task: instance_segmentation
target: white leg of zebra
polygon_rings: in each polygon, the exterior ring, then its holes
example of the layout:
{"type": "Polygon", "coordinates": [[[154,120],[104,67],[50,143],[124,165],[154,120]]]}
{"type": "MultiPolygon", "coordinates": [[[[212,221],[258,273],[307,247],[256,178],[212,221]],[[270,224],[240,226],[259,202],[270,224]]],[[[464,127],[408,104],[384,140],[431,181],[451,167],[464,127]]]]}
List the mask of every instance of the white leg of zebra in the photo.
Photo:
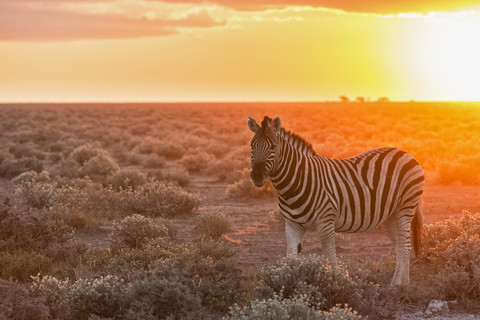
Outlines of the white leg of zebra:
{"type": "Polygon", "coordinates": [[[396,235],[396,266],[394,275],[391,284],[392,286],[405,285],[409,285],[409,276],[410,254],[411,245],[410,232],[410,226],[412,218],[415,213],[415,209],[406,209],[399,212],[395,215],[396,235]]]}
{"type": "Polygon", "coordinates": [[[286,239],[287,245],[287,252],[286,256],[291,257],[299,254],[301,250],[301,244],[303,236],[305,233],[306,229],[295,223],[289,220],[285,220],[286,239]]]}
{"type": "Polygon", "coordinates": [[[396,249],[396,218],[394,217],[390,217],[383,225],[384,230],[387,235],[392,242],[392,246],[395,251],[396,249]]]}
{"type": "Polygon", "coordinates": [[[324,224],[320,230],[319,231],[321,239],[322,248],[322,252],[324,256],[328,259],[332,261],[336,260],[335,236],[335,228],[333,222],[332,223],[324,224]]]}

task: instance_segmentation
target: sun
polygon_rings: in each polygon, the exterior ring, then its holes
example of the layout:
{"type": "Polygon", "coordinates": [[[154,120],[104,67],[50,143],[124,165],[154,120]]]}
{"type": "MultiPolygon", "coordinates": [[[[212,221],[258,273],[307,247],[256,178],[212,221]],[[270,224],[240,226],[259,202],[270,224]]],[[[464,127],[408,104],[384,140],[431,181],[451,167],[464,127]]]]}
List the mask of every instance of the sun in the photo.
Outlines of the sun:
{"type": "Polygon", "coordinates": [[[444,100],[480,101],[480,92],[479,88],[480,78],[480,42],[476,40],[480,29],[480,10],[478,11],[469,11],[447,14],[431,13],[424,18],[423,25],[417,35],[415,50],[417,58],[417,69],[419,74],[432,90],[441,91],[436,94],[444,100]]]}

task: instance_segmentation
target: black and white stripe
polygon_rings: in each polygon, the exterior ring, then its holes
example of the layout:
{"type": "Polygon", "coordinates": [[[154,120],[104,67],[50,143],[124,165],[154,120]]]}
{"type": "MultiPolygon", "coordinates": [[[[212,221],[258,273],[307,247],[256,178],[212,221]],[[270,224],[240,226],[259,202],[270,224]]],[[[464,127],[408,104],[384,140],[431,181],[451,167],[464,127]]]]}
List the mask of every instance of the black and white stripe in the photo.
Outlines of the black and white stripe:
{"type": "Polygon", "coordinates": [[[268,175],[278,192],[278,202],[281,211],[286,220],[287,242],[287,255],[298,254],[304,232],[308,229],[317,230],[321,236],[324,253],[335,259],[334,233],[339,232],[355,233],[370,230],[382,224],[396,246],[397,260],[397,268],[392,284],[408,284],[408,269],[410,246],[410,228],[412,223],[414,234],[414,247],[418,251],[421,221],[421,200],[424,183],[423,171],[417,161],[407,153],[395,148],[384,148],[374,149],[348,159],[328,159],[315,154],[310,144],[296,135],[281,129],[279,117],[273,120],[265,116],[261,127],[250,117],[249,128],[256,133],[252,141],[252,179],[257,186],[263,185],[268,175]]]}

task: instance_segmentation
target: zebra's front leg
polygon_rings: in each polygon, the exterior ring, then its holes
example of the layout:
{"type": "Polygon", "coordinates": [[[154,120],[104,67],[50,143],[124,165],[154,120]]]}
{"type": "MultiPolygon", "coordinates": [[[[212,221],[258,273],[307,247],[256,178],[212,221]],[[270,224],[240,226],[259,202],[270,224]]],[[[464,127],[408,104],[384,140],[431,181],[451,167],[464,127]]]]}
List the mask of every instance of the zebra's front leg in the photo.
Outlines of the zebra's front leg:
{"type": "Polygon", "coordinates": [[[321,242],[322,246],[322,252],[324,256],[328,259],[332,261],[336,260],[335,236],[335,231],[333,222],[328,224],[324,225],[324,227],[320,229],[321,242]]]}
{"type": "Polygon", "coordinates": [[[287,243],[287,252],[286,254],[287,258],[298,255],[301,251],[302,245],[302,239],[306,229],[296,223],[289,220],[285,220],[286,239],[287,243]]]}

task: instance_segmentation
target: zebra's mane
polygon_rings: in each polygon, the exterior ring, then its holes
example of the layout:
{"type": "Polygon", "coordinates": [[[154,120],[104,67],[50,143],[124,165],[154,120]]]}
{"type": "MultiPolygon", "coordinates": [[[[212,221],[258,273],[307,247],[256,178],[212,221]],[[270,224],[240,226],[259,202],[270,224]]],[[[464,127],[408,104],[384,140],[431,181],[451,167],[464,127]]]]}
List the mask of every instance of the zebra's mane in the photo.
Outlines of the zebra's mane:
{"type": "MultiPolygon", "coordinates": [[[[313,148],[311,144],[304,139],[298,135],[290,131],[288,131],[281,127],[280,135],[288,144],[292,146],[303,154],[308,155],[317,155],[313,148]]],[[[262,122],[262,129],[266,130],[267,124],[271,123],[272,119],[266,116],[265,116],[262,122]]]]}

